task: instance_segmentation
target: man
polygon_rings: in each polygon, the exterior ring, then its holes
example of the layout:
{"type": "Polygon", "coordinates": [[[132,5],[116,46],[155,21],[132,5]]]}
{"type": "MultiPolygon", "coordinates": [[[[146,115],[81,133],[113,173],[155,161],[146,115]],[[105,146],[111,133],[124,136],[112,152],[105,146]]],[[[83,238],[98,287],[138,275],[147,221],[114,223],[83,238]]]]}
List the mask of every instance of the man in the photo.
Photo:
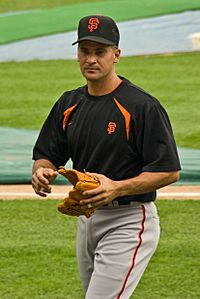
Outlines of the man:
{"type": "Polygon", "coordinates": [[[88,197],[80,203],[98,208],[93,216],[89,219],[84,216],[78,218],[77,251],[78,265],[86,299],[125,299],[130,298],[158,244],[159,236],[159,221],[154,201],[156,197],[156,190],[162,187],[177,181],[179,177],[180,164],[170,123],[167,114],[164,109],[156,99],[127,80],[117,75],[115,71],[115,64],[119,62],[120,57],[119,40],[119,32],[116,24],[110,17],[98,15],[84,17],[80,20],[78,30],[78,40],[72,44],[78,44],[78,60],[82,74],[86,79],[87,85],[64,93],[54,106],[44,124],[34,148],[33,157],[34,161],[33,170],[32,185],[36,193],[41,196],[45,196],[51,192],[51,182],[57,175],[58,166],[65,165],[70,157],[73,162],[73,168],[94,174],[102,184],[97,188],[83,193],[88,197]]]}

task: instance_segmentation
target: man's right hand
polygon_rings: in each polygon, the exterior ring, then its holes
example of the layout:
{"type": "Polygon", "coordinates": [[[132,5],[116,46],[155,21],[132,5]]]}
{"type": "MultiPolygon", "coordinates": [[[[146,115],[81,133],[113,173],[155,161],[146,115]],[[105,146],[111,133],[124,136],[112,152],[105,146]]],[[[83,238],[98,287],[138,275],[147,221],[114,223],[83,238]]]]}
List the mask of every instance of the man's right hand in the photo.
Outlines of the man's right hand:
{"type": "Polygon", "coordinates": [[[58,173],[58,172],[50,168],[39,167],[33,174],[32,177],[32,186],[36,194],[40,195],[38,196],[46,197],[47,195],[47,194],[51,193],[51,188],[50,183],[57,177],[58,173]]]}

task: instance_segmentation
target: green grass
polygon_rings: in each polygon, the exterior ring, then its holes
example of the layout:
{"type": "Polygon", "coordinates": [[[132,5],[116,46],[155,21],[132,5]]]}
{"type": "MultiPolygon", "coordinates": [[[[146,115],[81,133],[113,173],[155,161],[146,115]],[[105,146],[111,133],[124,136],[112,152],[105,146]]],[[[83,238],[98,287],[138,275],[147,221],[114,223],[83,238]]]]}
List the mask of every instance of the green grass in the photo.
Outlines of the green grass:
{"type": "Polygon", "coordinates": [[[6,43],[18,40],[39,36],[61,32],[64,32],[76,29],[77,27],[78,20],[82,17],[89,14],[104,14],[109,15],[117,21],[121,21],[155,16],[195,9],[200,9],[200,5],[199,0],[165,0],[161,1],[155,0],[111,0],[92,3],[87,3],[83,2],[78,4],[74,4],[57,7],[31,11],[25,14],[19,14],[1,17],[0,18],[0,44],[6,43]]]}
{"type": "Polygon", "coordinates": [[[75,218],[66,218],[59,214],[56,209],[57,203],[54,201],[45,201],[38,200],[34,201],[18,201],[0,202],[1,209],[0,214],[1,223],[0,224],[1,237],[0,256],[0,299],[26,299],[36,298],[59,299],[64,298],[69,299],[76,298],[78,299],[81,292],[75,260],[75,218]],[[76,288],[75,281],[79,284],[76,288]]]}
{"type": "Polygon", "coordinates": [[[200,105],[199,96],[200,90],[199,77],[199,73],[200,53],[189,53],[187,54],[177,54],[170,56],[151,56],[123,58],[120,65],[119,70],[134,82],[152,94],[159,99],[166,109],[171,119],[177,143],[181,147],[200,148],[200,126],[199,117],[200,105]]]}
{"type": "Polygon", "coordinates": [[[0,0],[0,13],[10,12],[15,11],[21,11],[39,9],[43,9],[47,8],[56,7],[74,4],[85,3],[91,3],[105,1],[107,0],[42,0],[44,1],[38,0],[31,1],[29,0],[4,0],[0,0]]]}
{"type": "Polygon", "coordinates": [[[144,275],[134,296],[132,297],[135,299],[160,299],[164,298],[169,299],[198,299],[200,291],[199,280],[200,253],[199,252],[200,245],[199,236],[199,227],[200,223],[197,210],[200,205],[200,201],[166,201],[157,201],[157,204],[161,222],[161,238],[158,249],[153,259],[144,275]]]}
{"type": "Polygon", "coordinates": [[[4,63],[0,64],[1,89],[0,98],[0,114],[1,126],[24,128],[38,129],[55,101],[65,90],[74,88],[74,87],[84,83],[84,81],[80,75],[79,68],[75,61],[63,61],[47,61],[37,62],[39,61],[20,63],[4,63]]]}
{"type": "MultiPolygon", "coordinates": [[[[156,56],[130,57],[122,58],[117,67],[117,72],[149,92],[159,99],[166,109],[170,117],[178,146],[181,147],[200,148],[200,128],[199,117],[200,105],[199,96],[200,92],[199,77],[199,73],[200,53],[188,53],[169,56],[156,56]]],[[[85,84],[84,80],[81,76],[77,62],[60,60],[56,61],[43,61],[23,62],[19,63],[15,62],[3,63],[0,64],[1,89],[0,98],[0,120],[1,126],[23,128],[39,129],[53,104],[65,90],[72,89],[85,84]]]]}
{"type": "MultiPolygon", "coordinates": [[[[59,214],[56,209],[58,202],[54,200],[24,200],[20,201],[0,201],[0,233],[1,237],[0,254],[0,299],[79,299],[83,298],[77,267],[75,253],[76,219],[59,214]]],[[[197,212],[200,208],[200,201],[163,201],[157,201],[161,224],[161,239],[158,248],[145,273],[134,295],[133,299],[197,299],[200,291],[199,278],[199,264],[200,258],[199,245],[199,218],[197,212]]]]}

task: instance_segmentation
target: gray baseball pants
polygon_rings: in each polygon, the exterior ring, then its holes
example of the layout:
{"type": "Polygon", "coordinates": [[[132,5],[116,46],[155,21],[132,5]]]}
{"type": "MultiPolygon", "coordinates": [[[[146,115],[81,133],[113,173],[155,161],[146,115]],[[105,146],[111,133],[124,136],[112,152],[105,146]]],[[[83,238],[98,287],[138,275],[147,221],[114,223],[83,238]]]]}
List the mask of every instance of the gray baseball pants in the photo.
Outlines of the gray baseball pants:
{"type": "Polygon", "coordinates": [[[126,299],[130,298],[147,266],[149,261],[156,249],[159,239],[160,232],[159,221],[155,204],[152,202],[145,203],[133,202],[128,206],[119,206],[115,207],[111,206],[105,207],[98,209],[92,217],[88,219],[84,216],[79,217],[78,223],[77,244],[77,255],[79,271],[85,294],[85,299],[126,299]]]}

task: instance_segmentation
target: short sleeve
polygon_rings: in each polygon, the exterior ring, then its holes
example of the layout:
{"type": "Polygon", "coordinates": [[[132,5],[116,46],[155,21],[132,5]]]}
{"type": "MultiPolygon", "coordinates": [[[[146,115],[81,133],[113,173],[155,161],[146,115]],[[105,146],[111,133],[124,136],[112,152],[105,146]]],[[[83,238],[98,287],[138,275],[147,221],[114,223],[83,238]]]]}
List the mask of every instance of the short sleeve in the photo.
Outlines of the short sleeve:
{"type": "Polygon", "coordinates": [[[69,158],[68,148],[67,143],[67,137],[65,132],[62,127],[63,111],[62,113],[61,102],[62,101],[58,100],[53,107],[43,125],[33,150],[33,160],[46,159],[50,161],[57,167],[63,165],[65,165],[69,158]]]}
{"type": "Polygon", "coordinates": [[[153,103],[146,108],[142,115],[140,127],[140,131],[137,137],[138,146],[140,153],[143,162],[142,171],[154,172],[176,171],[181,169],[176,144],[174,138],[172,129],[169,118],[166,111],[159,102],[155,100],[153,103]]]}

